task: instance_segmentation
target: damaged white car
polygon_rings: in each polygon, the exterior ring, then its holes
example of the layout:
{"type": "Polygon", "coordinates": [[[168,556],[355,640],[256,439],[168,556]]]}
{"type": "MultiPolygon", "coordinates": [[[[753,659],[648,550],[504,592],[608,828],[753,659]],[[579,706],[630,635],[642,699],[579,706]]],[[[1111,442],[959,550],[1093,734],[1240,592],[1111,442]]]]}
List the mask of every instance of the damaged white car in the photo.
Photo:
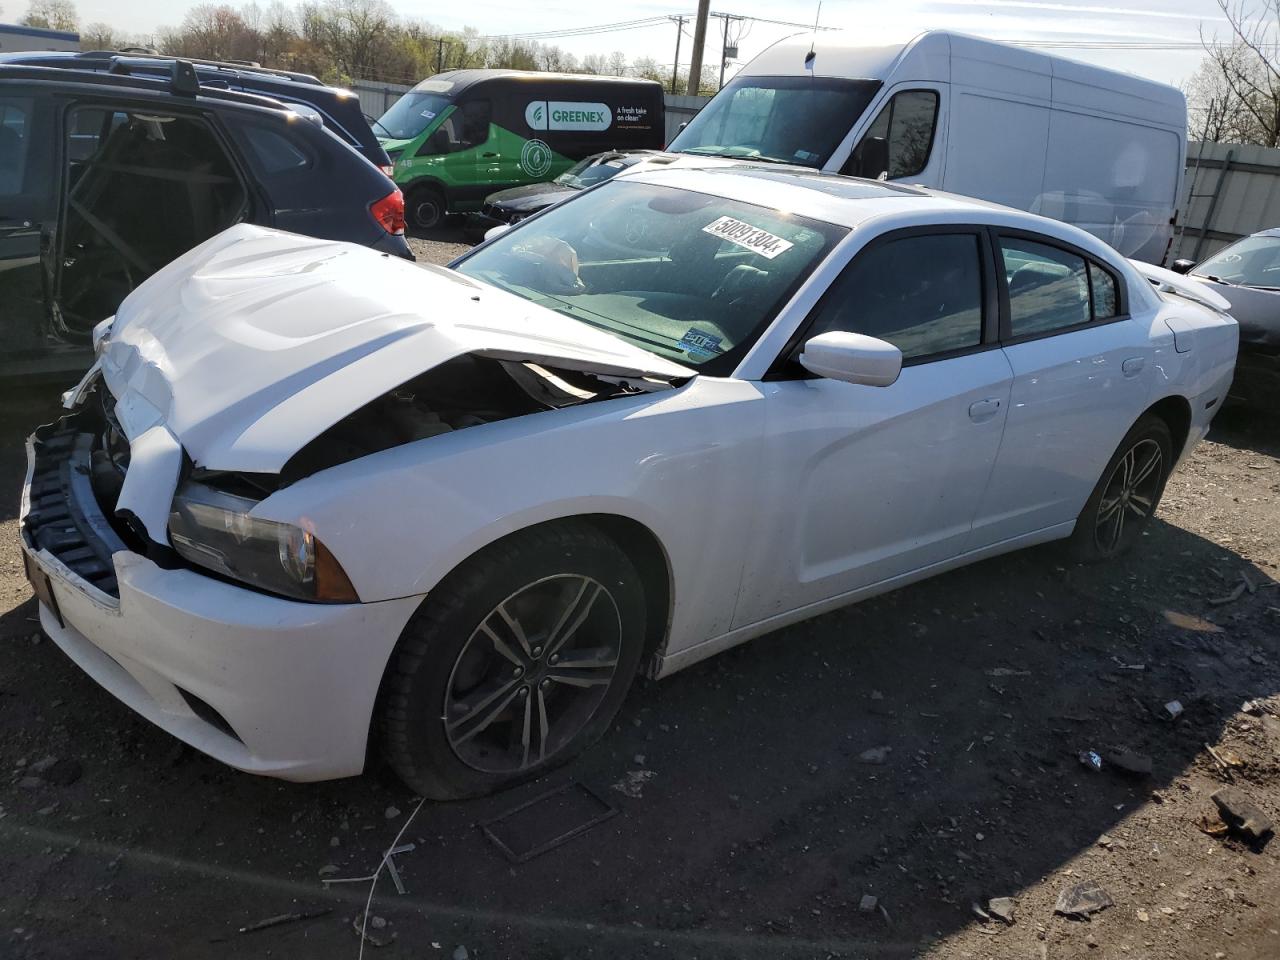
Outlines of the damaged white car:
{"type": "Polygon", "coordinates": [[[1221,297],[1155,269],[1160,289],[1093,236],[1035,216],[899,186],[756,167],[648,173],[603,184],[479,247],[447,270],[416,266],[366,249],[239,225],[208,241],[147,280],[97,332],[98,364],[67,398],[68,416],[32,436],[21,537],[46,632],[117,698],[186,742],[239,769],[305,781],[360,773],[372,743],[415,790],[437,799],[478,795],[534,775],[568,758],[606,730],[638,669],[660,677],[766,631],[983,557],[1062,537],[1085,560],[1115,556],[1139,539],[1176,461],[1202,437],[1230,384],[1238,334],[1221,297]]]}

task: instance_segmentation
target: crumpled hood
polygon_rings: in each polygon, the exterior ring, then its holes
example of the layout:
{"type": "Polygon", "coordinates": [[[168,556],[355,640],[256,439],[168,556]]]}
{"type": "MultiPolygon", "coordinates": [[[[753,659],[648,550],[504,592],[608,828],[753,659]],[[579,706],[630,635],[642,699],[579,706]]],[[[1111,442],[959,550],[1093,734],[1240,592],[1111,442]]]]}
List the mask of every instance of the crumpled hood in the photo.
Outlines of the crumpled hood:
{"type": "Polygon", "coordinates": [[[595,329],[445,269],[417,265],[353,244],[319,240],[240,224],[205,242],[154,275],[124,301],[98,353],[103,376],[116,401],[116,414],[131,443],[159,424],[175,437],[197,465],[223,470],[274,473],[302,446],[332,424],[392,388],[448,360],[467,353],[538,362],[614,376],[686,379],[695,373],[595,329]]]}

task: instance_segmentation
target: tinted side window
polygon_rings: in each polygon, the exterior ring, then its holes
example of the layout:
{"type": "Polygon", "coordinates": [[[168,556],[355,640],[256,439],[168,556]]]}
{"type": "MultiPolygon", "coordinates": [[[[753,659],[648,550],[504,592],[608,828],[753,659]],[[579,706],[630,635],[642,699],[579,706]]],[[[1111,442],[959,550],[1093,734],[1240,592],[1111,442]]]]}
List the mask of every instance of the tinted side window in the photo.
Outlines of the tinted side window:
{"type": "Polygon", "coordinates": [[[1093,316],[1094,320],[1114,318],[1119,314],[1119,306],[1117,294],[1117,282],[1114,276],[1107,270],[1094,263],[1090,262],[1089,269],[1093,308],[1093,316]]]}
{"type": "Polygon", "coordinates": [[[32,98],[0,97],[0,196],[14,196],[24,191],[33,126],[33,103],[32,98]]]}
{"type": "Polygon", "coordinates": [[[300,170],[311,165],[311,159],[303,147],[281,133],[255,123],[244,122],[234,119],[231,124],[247,143],[254,158],[263,173],[271,175],[300,170]]]}
{"type": "Polygon", "coordinates": [[[471,101],[465,104],[462,111],[463,115],[462,124],[462,139],[467,145],[472,147],[481,145],[488,141],[489,137],[492,114],[491,102],[485,99],[471,101]]]}
{"type": "Polygon", "coordinates": [[[934,134],[938,105],[938,95],[935,91],[919,90],[899,92],[884,106],[852,154],[844,172],[874,178],[887,170],[888,180],[918,175],[928,164],[934,134]],[[874,157],[871,140],[885,140],[888,153],[886,169],[876,169],[883,164],[874,157]]]}
{"type": "Polygon", "coordinates": [[[1040,334],[1089,322],[1091,318],[1090,294],[1086,263],[1083,258],[1051,246],[1024,239],[1002,237],[1000,241],[1003,264],[1008,286],[1011,334],[1016,337],[1040,334]]]}
{"type": "Polygon", "coordinates": [[[860,254],[832,286],[817,309],[810,336],[833,330],[859,333],[883,339],[899,347],[906,360],[977,346],[981,343],[983,322],[982,274],[979,236],[972,234],[941,234],[907,237],[880,244],[860,254]]]}

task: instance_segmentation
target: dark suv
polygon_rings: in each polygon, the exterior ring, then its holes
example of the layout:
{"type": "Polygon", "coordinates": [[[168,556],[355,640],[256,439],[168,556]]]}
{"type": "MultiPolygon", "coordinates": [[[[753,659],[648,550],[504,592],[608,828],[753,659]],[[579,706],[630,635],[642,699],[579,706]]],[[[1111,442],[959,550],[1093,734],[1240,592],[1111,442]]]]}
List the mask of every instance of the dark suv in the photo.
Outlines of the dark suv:
{"type": "MultiPolygon", "coordinates": [[[[200,85],[264,95],[283,103],[309,107],[319,114],[324,125],[390,176],[394,173],[391,162],[361,108],[358,97],[351,91],[326,85],[315,76],[299,72],[264,68],[257,64],[201,60],[187,60],[194,65],[200,85]]],[[[0,63],[107,72],[124,75],[166,78],[170,75],[175,58],[149,54],[92,51],[88,52],[28,52],[0,56],[0,63]]]]}
{"type": "Polygon", "coordinates": [[[86,366],[90,333],[94,325],[112,314],[126,295],[161,266],[236,222],[249,222],[324,238],[349,241],[413,259],[403,235],[403,197],[379,169],[323,125],[317,111],[203,82],[193,64],[172,60],[164,77],[0,63],[0,378],[61,373],[86,366]]]}

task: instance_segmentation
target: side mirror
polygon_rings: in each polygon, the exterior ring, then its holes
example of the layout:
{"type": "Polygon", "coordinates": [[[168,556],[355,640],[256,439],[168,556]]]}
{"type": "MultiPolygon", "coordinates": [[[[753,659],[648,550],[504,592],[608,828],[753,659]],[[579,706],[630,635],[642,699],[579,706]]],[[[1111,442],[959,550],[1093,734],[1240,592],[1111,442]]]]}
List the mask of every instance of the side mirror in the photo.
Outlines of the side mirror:
{"type": "Polygon", "coordinates": [[[1187,274],[1195,265],[1195,261],[1187,259],[1178,259],[1173,262],[1170,269],[1174,272],[1181,274],[1187,274]]]}
{"type": "Polygon", "coordinates": [[[684,121],[679,124],[678,128],[678,132],[683,131],[688,125],[688,121],[684,121]]]}
{"type": "Polygon", "coordinates": [[[504,223],[493,226],[484,233],[484,240],[487,241],[499,236],[511,229],[513,225],[504,223]]]}
{"type": "Polygon", "coordinates": [[[902,365],[902,354],[899,348],[883,340],[861,334],[839,331],[830,331],[809,339],[804,345],[798,360],[809,371],[821,377],[854,384],[873,386],[889,386],[898,380],[902,365]]]}
{"type": "Polygon", "coordinates": [[[851,155],[850,171],[852,175],[875,180],[889,171],[889,148],[887,140],[883,137],[868,137],[858,144],[851,155]]]}

